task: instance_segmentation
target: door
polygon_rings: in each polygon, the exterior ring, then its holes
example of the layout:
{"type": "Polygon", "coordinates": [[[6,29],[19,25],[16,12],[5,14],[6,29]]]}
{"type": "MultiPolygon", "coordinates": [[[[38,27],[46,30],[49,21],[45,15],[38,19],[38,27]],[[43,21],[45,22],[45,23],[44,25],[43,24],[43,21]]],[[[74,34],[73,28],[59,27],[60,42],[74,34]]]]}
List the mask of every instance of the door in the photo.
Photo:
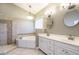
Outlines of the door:
{"type": "Polygon", "coordinates": [[[6,45],[7,43],[7,24],[1,23],[0,24],[0,45],[6,45]]]}

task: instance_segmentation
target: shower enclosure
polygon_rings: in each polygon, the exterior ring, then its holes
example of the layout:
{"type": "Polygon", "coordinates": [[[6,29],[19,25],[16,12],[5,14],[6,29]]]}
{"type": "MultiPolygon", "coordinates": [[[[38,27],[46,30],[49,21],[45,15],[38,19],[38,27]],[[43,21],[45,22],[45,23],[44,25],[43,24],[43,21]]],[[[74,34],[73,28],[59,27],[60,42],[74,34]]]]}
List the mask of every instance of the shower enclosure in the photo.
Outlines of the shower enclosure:
{"type": "Polygon", "coordinates": [[[0,54],[4,54],[4,51],[3,46],[6,45],[7,45],[7,24],[3,23],[0,23],[0,54]]]}

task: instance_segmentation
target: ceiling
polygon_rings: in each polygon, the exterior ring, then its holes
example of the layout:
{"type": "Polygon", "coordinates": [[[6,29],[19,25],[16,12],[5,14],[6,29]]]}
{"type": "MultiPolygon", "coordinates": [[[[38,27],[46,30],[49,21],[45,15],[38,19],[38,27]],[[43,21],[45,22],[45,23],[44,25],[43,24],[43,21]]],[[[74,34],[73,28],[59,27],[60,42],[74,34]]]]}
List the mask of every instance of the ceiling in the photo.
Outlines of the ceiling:
{"type": "MultiPolygon", "coordinates": [[[[62,3],[14,3],[18,7],[22,8],[22,9],[26,10],[27,12],[31,12],[33,15],[36,15],[41,12],[42,10],[46,9],[49,10],[50,8],[53,9],[54,7],[57,7],[57,10],[59,8],[60,10],[66,10],[62,8],[63,6],[60,8],[61,5],[62,3]],[[31,8],[28,6],[31,5],[31,8]],[[52,7],[52,8],[51,7],[52,7]]],[[[76,4],[74,3],[76,5],[76,9],[79,9],[79,4],[76,3],[76,4]]],[[[65,5],[67,5],[67,3],[65,5]]],[[[69,4],[69,3],[68,4],[69,4]]]]}
{"type": "Polygon", "coordinates": [[[48,3],[14,3],[15,5],[29,12],[30,12],[35,15],[36,14],[48,5],[48,3]],[[29,5],[31,5],[31,8],[29,8],[29,5]]]}

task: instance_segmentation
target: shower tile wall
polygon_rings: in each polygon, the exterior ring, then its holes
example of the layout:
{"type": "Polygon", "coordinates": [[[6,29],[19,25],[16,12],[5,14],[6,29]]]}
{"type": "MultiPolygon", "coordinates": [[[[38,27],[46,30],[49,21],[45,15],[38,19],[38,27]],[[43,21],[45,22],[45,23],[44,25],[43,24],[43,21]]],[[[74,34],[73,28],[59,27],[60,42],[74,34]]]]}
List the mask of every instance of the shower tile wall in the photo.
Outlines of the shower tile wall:
{"type": "Polygon", "coordinates": [[[3,44],[3,42],[6,42],[4,44],[11,44],[12,43],[12,24],[11,21],[8,21],[8,20],[0,20],[0,31],[1,31],[0,33],[0,35],[1,36],[0,39],[2,43],[1,44],[3,44]],[[2,35],[2,33],[4,34],[2,35]],[[2,29],[2,31],[1,30],[2,29]],[[1,33],[1,32],[3,32],[1,33]],[[4,41],[2,42],[2,41],[4,41]],[[5,41],[6,40],[6,41],[5,41]]]}

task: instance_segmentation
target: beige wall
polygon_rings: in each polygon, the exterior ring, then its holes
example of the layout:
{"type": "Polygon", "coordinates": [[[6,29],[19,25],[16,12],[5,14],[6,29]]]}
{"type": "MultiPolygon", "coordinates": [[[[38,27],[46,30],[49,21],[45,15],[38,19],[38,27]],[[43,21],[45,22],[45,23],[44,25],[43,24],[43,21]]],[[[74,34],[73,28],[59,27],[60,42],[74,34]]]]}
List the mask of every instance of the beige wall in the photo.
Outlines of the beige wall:
{"type": "Polygon", "coordinates": [[[35,31],[34,26],[34,22],[30,20],[26,20],[21,19],[17,20],[12,21],[12,30],[13,34],[12,32],[12,38],[13,42],[14,42],[18,34],[23,34],[30,33],[34,33],[35,31]]]}
{"type": "Polygon", "coordinates": [[[28,12],[23,9],[20,8],[15,5],[14,5],[10,3],[0,3],[0,19],[8,19],[9,17],[9,20],[18,18],[21,19],[26,19],[26,15],[27,17],[28,12]]]}
{"type": "Polygon", "coordinates": [[[64,14],[61,14],[64,12],[60,13],[59,14],[55,16],[53,22],[54,20],[54,24],[50,32],[52,33],[59,34],[68,34],[66,35],[70,34],[74,35],[79,36],[79,24],[76,26],[72,27],[68,27],[64,25],[64,20],[63,22],[64,18],[64,14]]]}
{"type": "MultiPolygon", "coordinates": [[[[62,34],[66,35],[70,34],[74,35],[79,36],[79,24],[76,26],[72,27],[68,27],[64,25],[64,21],[62,20],[64,20],[64,16],[66,12],[67,11],[60,11],[57,5],[56,9],[56,13],[53,15],[53,19],[54,25],[53,23],[52,29],[49,30],[50,33],[57,34],[62,34]]],[[[44,12],[47,8],[46,7],[43,11],[42,9],[42,12],[38,13],[38,16],[37,17],[43,16],[44,12]]],[[[38,30],[40,32],[43,30],[38,30]]],[[[53,9],[53,6],[52,7],[53,9]]]]}
{"type": "MultiPolygon", "coordinates": [[[[12,39],[13,43],[15,41],[17,34],[20,34],[25,33],[23,34],[27,33],[34,32],[35,28],[34,30],[34,21],[29,20],[31,21],[29,21],[26,17],[28,14],[28,12],[12,4],[8,3],[3,3],[1,4],[0,2],[0,23],[2,19],[4,21],[5,19],[8,23],[9,20],[12,20],[11,24],[12,23],[11,27],[12,25],[12,33],[9,31],[8,35],[9,33],[9,38],[12,39]],[[13,37],[10,36],[11,34],[12,36],[13,37]]],[[[11,26],[9,25],[8,25],[9,27],[11,26]]],[[[10,41],[9,39],[8,41],[10,41]]]]}

